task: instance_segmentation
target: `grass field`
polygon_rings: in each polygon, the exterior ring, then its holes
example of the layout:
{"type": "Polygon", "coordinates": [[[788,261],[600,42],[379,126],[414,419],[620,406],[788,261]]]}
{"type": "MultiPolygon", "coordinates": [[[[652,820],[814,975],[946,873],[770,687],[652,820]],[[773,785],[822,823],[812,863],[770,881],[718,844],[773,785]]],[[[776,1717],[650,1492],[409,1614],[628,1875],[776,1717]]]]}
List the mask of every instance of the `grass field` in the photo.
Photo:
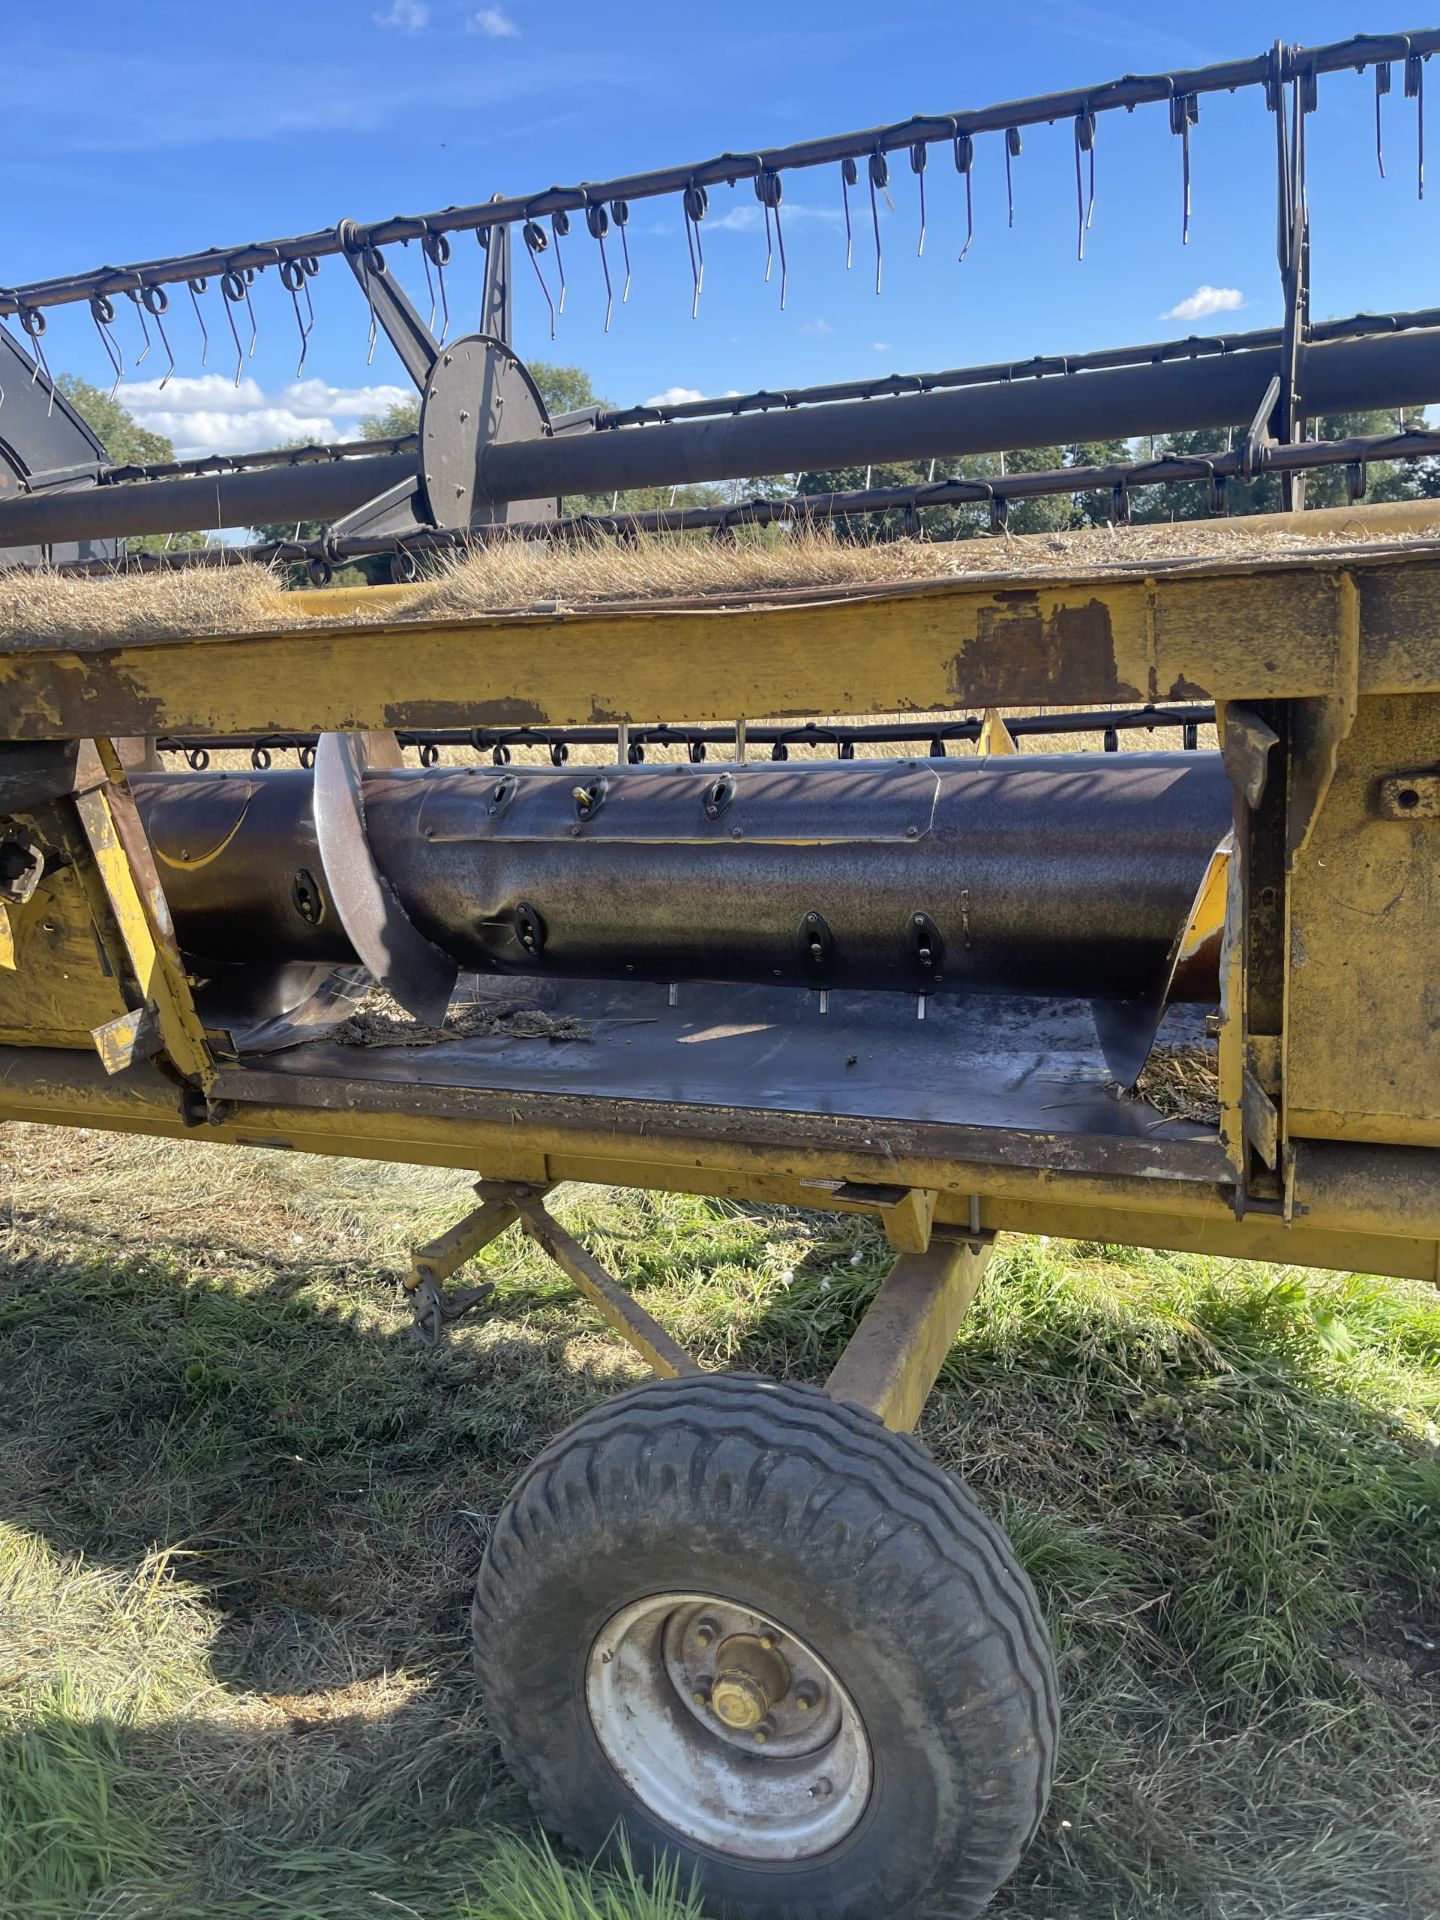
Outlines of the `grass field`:
{"type": "MultiPolygon", "coordinates": [[[[492,1517],[526,1458],[579,1410],[639,1375],[531,1248],[506,1240],[486,1255],[501,1310],[432,1357],[414,1345],[393,1281],[405,1248],[461,1212],[469,1193],[460,1175],[13,1127],[0,1134],[0,1907],[3,1920],[185,1916],[265,1920],[679,1920],[694,1904],[550,1856],[496,1758],[467,1662],[467,1595],[492,1517]]],[[[1418,1287],[1058,1243],[1010,1242],[928,1408],[923,1437],[1007,1524],[1052,1620],[1069,1714],[1059,1783],[1041,1839],[995,1911],[1028,1920],[1426,1920],[1440,1910],[1440,1299],[1418,1287]]],[[[865,1223],[571,1188],[555,1206],[707,1362],[817,1378],[837,1353],[885,1269],[885,1247],[865,1223]]]]}

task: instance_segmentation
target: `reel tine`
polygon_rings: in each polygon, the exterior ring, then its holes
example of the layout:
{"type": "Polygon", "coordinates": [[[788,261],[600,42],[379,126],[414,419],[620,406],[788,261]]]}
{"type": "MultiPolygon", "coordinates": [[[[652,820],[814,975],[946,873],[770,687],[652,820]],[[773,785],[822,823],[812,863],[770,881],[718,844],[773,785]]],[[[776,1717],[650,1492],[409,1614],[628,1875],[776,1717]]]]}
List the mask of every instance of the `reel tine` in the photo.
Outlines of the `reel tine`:
{"type": "Polygon", "coordinates": [[[427,286],[431,299],[429,326],[433,330],[436,307],[436,289],[431,284],[430,267],[434,265],[442,325],[438,343],[443,346],[448,335],[450,320],[445,270],[452,257],[452,246],[448,234],[433,228],[428,228],[422,238],[422,256],[425,262],[427,286]]]}
{"type": "MultiPolygon", "coordinates": [[[[224,303],[224,308],[237,355],[234,385],[239,388],[243,374],[244,353],[234,314],[235,306],[249,298],[242,275],[233,267],[227,269],[220,282],[224,303]]],[[[373,355],[373,329],[371,348],[373,355]]]]}
{"type": "Polygon", "coordinates": [[[928,148],[924,142],[915,142],[910,146],[909,155],[911,168],[917,178],[919,207],[919,231],[916,258],[923,257],[926,234],[926,198],[925,177],[928,160],[928,148]]]}
{"type": "Polygon", "coordinates": [[[1172,94],[1169,105],[1171,132],[1181,140],[1182,168],[1182,245],[1188,245],[1191,214],[1191,170],[1190,129],[1198,120],[1198,94],[1172,94]]]}
{"type": "Polygon", "coordinates": [[[772,259],[771,228],[770,216],[773,211],[775,239],[778,247],[781,268],[780,285],[780,310],[784,311],[787,303],[788,269],[780,208],[783,195],[782,180],[778,170],[763,167],[755,177],[755,192],[764,209],[767,252],[765,279],[768,284],[771,275],[772,259]]]}
{"type": "Polygon", "coordinates": [[[970,249],[974,235],[973,196],[973,167],[975,150],[973,136],[966,132],[960,132],[954,138],[954,158],[956,169],[963,176],[965,183],[967,229],[965,241],[959,256],[959,262],[963,263],[970,249]]]}
{"type": "MultiPolygon", "coordinates": [[[[290,295],[300,341],[300,353],[296,368],[296,378],[300,379],[308,352],[309,328],[301,311],[300,294],[303,288],[308,293],[305,265],[301,259],[285,259],[279,265],[279,275],[282,285],[290,295]]],[[[313,326],[313,302],[311,312],[313,326]]]]}
{"type": "Polygon", "coordinates": [[[112,401],[123,377],[124,368],[123,355],[111,330],[115,319],[115,310],[113,302],[107,294],[97,293],[91,296],[89,304],[93,322],[116,376],[110,394],[112,401]]]}
{"type": "Polygon", "coordinates": [[[1392,70],[1391,61],[1377,61],[1375,68],[1375,147],[1379,176],[1383,181],[1386,177],[1383,150],[1383,133],[1382,100],[1391,90],[1392,80],[1392,70]]]}
{"type": "Polygon", "coordinates": [[[427,319],[427,327],[433,334],[435,317],[437,309],[437,298],[428,255],[425,251],[422,236],[422,260],[427,292],[429,300],[429,311],[427,319]]]}
{"type": "Polygon", "coordinates": [[[631,265],[628,247],[628,237],[627,233],[629,218],[628,202],[621,200],[612,201],[610,210],[612,219],[620,235],[625,272],[625,278],[621,296],[621,304],[628,303],[631,281],[631,265]]]}
{"type": "Polygon", "coordinates": [[[208,289],[208,279],[202,275],[187,279],[187,285],[196,319],[201,333],[202,343],[201,366],[206,366],[208,359],[208,332],[198,298],[208,289]]]}
{"type": "Polygon", "coordinates": [[[878,144],[869,157],[867,172],[875,246],[876,268],[875,293],[880,296],[882,282],[882,250],[878,206],[877,191],[888,188],[889,174],[888,160],[878,144]]]}
{"type": "Polygon", "coordinates": [[[522,236],[549,312],[549,336],[552,341],[556,338],[556,308],[539,262],[539,256],[549,245],[548,237],[543,229],[534,220],[527,220],[524,224],[522,236]]]}
{"type": "Polygon", "coordinates": [[[1008,215],[1007,220],[1007,227],[1013,230],[1014,220],[1014,203],[1012,163],[1014,158],[1019,156],[1022,150],[1021,132],[1018,126],[1006,128],[1004,139],[1008,215]]]}
{"type": "Polygon", "coordinates": [[[840,161],[842,188],[842,197],[846,243],[846,270],[850,271],[853,264],[853,235],[849,197],[849,188],[858,183],[858,167],[853,157],[847,156],[840,161]]]}
{"type": "Polygon", "coordinates": [[[136,367],[141,365],[150,352],[152,344],[144,310],[140,302],[140,295],[138,289],[126,289],[126,295],[136,307],[144,343],[143,347],[135,362],[136,367]]]}
{"type": "Polygon", "coordinates": [[[1088,104],[1077,113],[1074,123],[1074,157],[1077,203],[1077,260],[1083,262],[1084,256],[1085,235],[1093,218],[1095,191],[1095,148],[1096,116],[1088,104]],[[1082,153],[1089,154],[1089,199],[1087,208],[1082,173],[1082,153]]]}
{"type": "Polygon", "coordinates": [[[1421,55],[1410,52],[1405,56],[1404,97],[1415,99],[1417,112],[1417,199],[1424,201],[1424,145],[1425,133],[1423,80],[1424,76],[1424,61],[1421,55]]]}
{"type": "Polygon", "coordinates": [[[567,286],[560,240],[570,233],[569,213],[562,209],[550,214],[550,224],[554,242],[554,249],[558,280],[558,290],[557,313],[563,315],[565,305],[567,286]]]}
{"type": "Polygon", "coordinates": [[[241,278],[244,290],[244,299],[251,326],[251,336],[246,357],[253,357],[258,340],[258,321],[251,298],[250,289],[257,277],[257,269],[249,266],[241,270],[241,278]]]}
{"type": "Polygon", "coordinates": [[[159,390],[163,389],[175,371],[176,361],[164,326],[163,317],[169,306],[169,296],[165,287],[158,284],[151,284],[140,289],[140,299],[143,310],[155,319],[157,331],[167,355],[168,364],[166,372],[159,382],[159,390]]]}
{"type": "Polygon", "coordinates": [[[54,401],[54,382],[49,369],[42,342],[48,324],[45,313],[38,308],[28,307],[20,310],[19,317],[21,326],[32,346],[34,357],[31,384],[35,383],[43,371],[46,380],[48,393],[47,418],[53,413],[54,401]]]}
{"type": "Polygon", "coordinates": [[[700,225],[708,209],[708,191],[692,180],[684,190],[682,197],[688,248],[693,277],[692,319],[697,318],[699,302],[703,286],[704,262],[700,225]]]}
{"type": "Polygon", "coordinates": [[[609,333],[613,311],[614,297],[604,239],[609,228],[609,217],[602,202],[588,204],[585,211],[586,228],[598,244],[607,299],[603,331],[609,333]]]}

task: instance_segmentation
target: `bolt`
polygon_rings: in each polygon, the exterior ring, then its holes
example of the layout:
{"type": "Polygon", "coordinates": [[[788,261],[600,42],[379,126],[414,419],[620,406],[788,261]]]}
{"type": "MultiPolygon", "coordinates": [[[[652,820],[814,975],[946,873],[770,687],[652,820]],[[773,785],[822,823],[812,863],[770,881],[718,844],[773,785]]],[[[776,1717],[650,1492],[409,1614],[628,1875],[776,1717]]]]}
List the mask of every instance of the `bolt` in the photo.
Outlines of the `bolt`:
{"type": "Polygon", "coordinates": [[[919,828],[912,824],[906,827],[906,837],[912,839],[918,837],[919,828]]]}
{"type": "Polygon", "coordinates": [[[459,418],[462,424],[469,421],[470,413],[468,409],[462,409],[459,414],[459,418]]]}
{"type": "Polygon", "coordinates": [[[810,1710],[817,1704],[819,1697],[819,1690],[812,1682],[805,1682],[796,1690],[795,1697],[796,1707],[804,1713],[810,1710]]]}
{"type": "Polygon", "coordinates": [[[772,1634],[764,1633],[759,1637],[759,1643],[762,1650],[769,1651],[773,1649],[776,1643],[775,1638],[772,1634]]]}
{"type": "Polygon", "coordinates": [[[738,839],[742,837],[742,831],[738,826],[731,829],[731,837],[734,839],[738,839]]]}
{"type": "Polygon", "coordinates": [[[757,1746],[766,1744],[768,1736],[763,1729],[757,1729],[753,1736],[753,1741],[757,1746]]]}
{"type": "Polygon", "coordinates": [[[698,1707],[708,1707],[710,1696],[704,1689],[696,1689],[692,1694],[692,1701],[698,1707]]]}

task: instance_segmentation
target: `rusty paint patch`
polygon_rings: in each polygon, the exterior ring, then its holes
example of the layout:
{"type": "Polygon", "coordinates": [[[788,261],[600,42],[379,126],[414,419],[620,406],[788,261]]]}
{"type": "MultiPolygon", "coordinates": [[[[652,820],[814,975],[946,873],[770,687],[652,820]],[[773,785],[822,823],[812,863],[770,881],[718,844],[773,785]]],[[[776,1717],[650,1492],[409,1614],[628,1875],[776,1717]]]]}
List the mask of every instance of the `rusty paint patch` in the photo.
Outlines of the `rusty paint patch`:
{"type": "Polygon", "coordinates": [[[1016,591],[995,594],[992,605],[978,609],[975,638],[948,663],[948,689],[959,704],[1043,704],[1143,698],[1139,689],[1117,675],[1111,608],[1101,599],[1055,607],[1047,620],[1039,594],[1016,591]]]}
{"type": "Polygon", "coordinates": [[[1177,700],[1208,700],[1211,696],[1209,688],[1191,681],[1182,674],[1174,679],[1165,698],[1177,700]]]}
{"type": "MultiPolygon", "coordinates": [[[[534,701],[513,696],[466,702],[465,719],[478,726],[519,726],[548,724],[548,716],[544,707],[534,701]]],[[[433,701],[420,694],[417,698],[388,703],[384,710],[384,726],[389,729],[423,726],[453,726],[458,724],[456,700],[433,701]]]]}

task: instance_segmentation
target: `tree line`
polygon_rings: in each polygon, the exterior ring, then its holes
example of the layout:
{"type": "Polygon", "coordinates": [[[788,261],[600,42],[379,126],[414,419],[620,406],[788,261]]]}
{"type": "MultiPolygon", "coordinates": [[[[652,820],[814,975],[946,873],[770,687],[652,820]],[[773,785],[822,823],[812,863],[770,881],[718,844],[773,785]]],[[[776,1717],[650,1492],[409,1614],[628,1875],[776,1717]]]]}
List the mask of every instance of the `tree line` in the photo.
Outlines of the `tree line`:
{"type": "MultiPolygon", "coordinates": [[[[912,488],[953,477],[1000,483],[1004,476],[1176,455],[1189,458],[1226,452],[1241,429],[1182,431],[1137,441],[1117,439],[1016,449],[1009,452],[751,478],[723,485],[640,488],[618,493],[567,495],[563,507],[570,514],[602,514],[680,506],[719,506],[762,496],[776,500],[863,488],[912,488]]],[[[96,432],[112,460],[118,465],[163,463],[175,458],[171,439],[142,427],[117,400],[75,375],[62,375],[56,385],[96,432]]],[[[1015,532],[1057,532],[1106,523],[1114,508],[1108,491],[1015,499],[1009,504],[1008,525],[1015,532]]],[[[1440,498],[1440,460],[1376,461],[1368,467],[1367,501],[1440,498]]],[[[1130,493],[1129,518],[1138,523],[1209,518],[1207,488],[1201,482],[1136,488],[1130,493]]],[[[600,398],[582,367],[535,361],[529,369],[551,416],[610,403],[600,398]]],[[[1322,416],[1311,424],[1312,433],[1325,440],[1398,432],[1408,416],[1393,408],[1322,416]]],[[[922,530],[931,539],[968,538],[989,531],[989,508],[976,503],[925,509],[922,530]]],[[[1236,518],[1280,509],[1281,479],[1273,473],[1227,483],[1227,511],[1236,518]]],[[[418,431],[420,403],[418,394],[360,419],[363,437],[384,442],[418,431]]],[[[901,513],[850,515],[834,524],[840,538],[896,536],[904,527],[901,513]]],[[[1343,505],[1348,498],[1346,469],[1337,466],[1309,473],[1307,506],[1343,505]]],[[[202,534],[134,540],[132,547],[203,545],[202,534]]],[[[295,539],[298,530],[293,523],[251,529],[257,540],[295,539]]],[[[317,538],[324,527],[301,523],[298,538],[317,538]]],[[[1411,410],[1410,424],[1424,417],[1411,410]]]]}

